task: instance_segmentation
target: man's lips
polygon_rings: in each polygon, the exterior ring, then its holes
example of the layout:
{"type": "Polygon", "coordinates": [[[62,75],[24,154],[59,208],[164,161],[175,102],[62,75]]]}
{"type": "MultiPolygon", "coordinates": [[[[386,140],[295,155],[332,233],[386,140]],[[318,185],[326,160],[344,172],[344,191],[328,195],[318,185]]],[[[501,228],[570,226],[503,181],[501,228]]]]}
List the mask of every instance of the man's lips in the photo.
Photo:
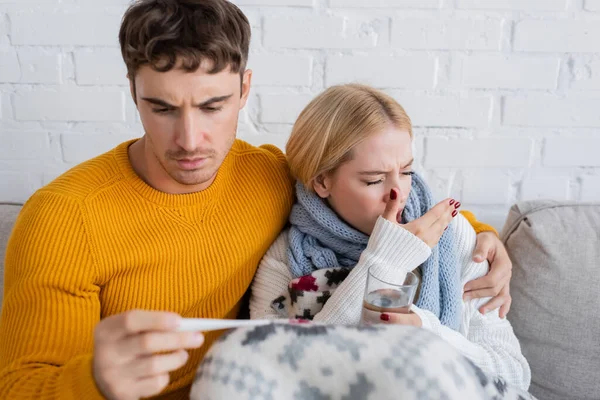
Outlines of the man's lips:
{"type": "Polygon", "coordinates": [[[192,170],[200,168],[206,161],[208,159],[204,157],[197,157],[195,158],[187,158],[176,160],[177,163],[180,168],[186,170],[192,170]]]}

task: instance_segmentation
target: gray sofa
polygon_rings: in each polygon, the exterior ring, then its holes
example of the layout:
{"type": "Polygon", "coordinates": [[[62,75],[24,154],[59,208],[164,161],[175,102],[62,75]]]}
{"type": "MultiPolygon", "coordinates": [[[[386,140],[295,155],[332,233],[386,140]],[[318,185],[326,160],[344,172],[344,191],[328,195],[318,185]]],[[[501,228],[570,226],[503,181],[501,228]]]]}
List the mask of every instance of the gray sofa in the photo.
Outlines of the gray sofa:
{"type": "MultiPolygon", "coordinates": [[[[533,378],[530,392],[541,400],[583,400],[600,399],[600,205],[587,205],[538,201],[516,204],[510,211],[501,235],[515,266],[511,288],[513,304],[509,317],[532,369],[533,378]]],[[[5,245],[20,207],[12,205],[0,205],[0,261],[4,260],[5,245]]],[[[0,273],[0,298],[2,294],[2,274],[0,273]]],[[[3,261],[0,265],[0,272],[3,270],[3,261]]]]}

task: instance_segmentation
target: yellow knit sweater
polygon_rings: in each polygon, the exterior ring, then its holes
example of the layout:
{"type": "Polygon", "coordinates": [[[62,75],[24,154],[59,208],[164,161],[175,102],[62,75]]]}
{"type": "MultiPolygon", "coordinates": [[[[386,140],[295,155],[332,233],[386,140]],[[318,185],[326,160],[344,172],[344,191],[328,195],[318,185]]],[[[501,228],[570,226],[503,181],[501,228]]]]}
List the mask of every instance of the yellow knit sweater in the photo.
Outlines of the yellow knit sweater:
{"type": "MultiPolygon", "coordinates": [[[[107,153],[76,167],[36,193],[25,205],[18,219],[7,248],[3,310],[0,322],[0,399],[102,399],[93,380],[91,367],[94,327],[102,318],[131,309],[172,311],[188,317],[235,318],[240,300],[249,286],[261,258],[285,225],[293,200],[292,186],[283,153],[273,146],[254,147],[237,140],[221,167],[213,184],[202,192],[184,195],[170,195],[154,190],[136,175],[128,160],[128,141],[107,153]]],[[[199,361],[219,333],[208,333],[201,349],[191,352],[187,365],[171,374],[171,383],[161,399],[183,399],[188,397],[189,388],[199,361]]]]}
{"type": "MultiPolygon", "coordinates": [[[[213,184],[202,192],[184,195],[171,195],[160,192],[145,184],[136,174],[129,163],[127,149],[132,142],[124,143],[107,153],[74,168],[32,196],[21,212],[8,245],[5,263],[5,285],[2,315],[0,319],[0,399],[59,399],[70,400],[103,399],[94,383],[91,366],[94,328],[101,319],[131,309],[162,310],[175,312],[187,317],[236,318],[241,298],[249,286],[261,258],[284,226],[293,201],[292,186],[283,154],[273,146],[254,147],[237,140],[221,167],[213,184]]],[[[207,333],[205,346],[191,353],[187,365],[171,374],[171,383],[160,399],[186,399],[196,369],[203,355],[219,333],[207,333]]],[[[494,229],[478,222],[471,214],[466,216],[478,232],[494,229]]]]}

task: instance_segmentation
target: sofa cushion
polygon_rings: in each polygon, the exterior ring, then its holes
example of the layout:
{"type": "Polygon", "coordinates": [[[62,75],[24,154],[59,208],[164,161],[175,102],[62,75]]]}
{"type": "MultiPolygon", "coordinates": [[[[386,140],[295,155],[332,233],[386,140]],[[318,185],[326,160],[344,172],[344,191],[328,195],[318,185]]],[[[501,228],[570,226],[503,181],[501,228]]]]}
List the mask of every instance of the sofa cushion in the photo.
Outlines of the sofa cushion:
{"type": "Polygon", "coordinates": [[[600,205],[570,204],[546,201],[517,203],[511,209],[501,235],[513,262],[513,277],[511,283],[512,307],[508,316],[532,369],[531,393],[541,399],[597,399],[600,392],[600,338],[600,205]]]}
{"type": "Polygon", "coordinates": [[[4,204],[0,204],[0,310],[1,307],[3,296],[4,268],[4,262],[6,246],[9,237],[18,214],[20,212],[21,206],[17,205],[4,204]]]}

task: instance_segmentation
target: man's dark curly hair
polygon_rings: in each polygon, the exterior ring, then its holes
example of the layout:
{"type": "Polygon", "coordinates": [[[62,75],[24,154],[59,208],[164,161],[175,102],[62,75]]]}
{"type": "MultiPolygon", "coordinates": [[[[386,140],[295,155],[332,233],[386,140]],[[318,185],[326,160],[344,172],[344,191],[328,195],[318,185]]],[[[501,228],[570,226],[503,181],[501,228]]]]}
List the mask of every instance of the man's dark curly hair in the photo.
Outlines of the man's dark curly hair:
{"type": "Polygon", "coordinates": [[[210,61],[210,73],[217,73],[229,67],[230,72],[243,74],[247,64],[251,32],[250,25],[247,18],[237,6],[225,0],[138,0],[128,8],[124,15],[119,34],[119,39],[122,55],[126,65],[129,79],[133,80],[138,69],[145,64],[157,71],[166,72],[178,66],[189,72],[196,71],[203,61],[210,61]]]}

